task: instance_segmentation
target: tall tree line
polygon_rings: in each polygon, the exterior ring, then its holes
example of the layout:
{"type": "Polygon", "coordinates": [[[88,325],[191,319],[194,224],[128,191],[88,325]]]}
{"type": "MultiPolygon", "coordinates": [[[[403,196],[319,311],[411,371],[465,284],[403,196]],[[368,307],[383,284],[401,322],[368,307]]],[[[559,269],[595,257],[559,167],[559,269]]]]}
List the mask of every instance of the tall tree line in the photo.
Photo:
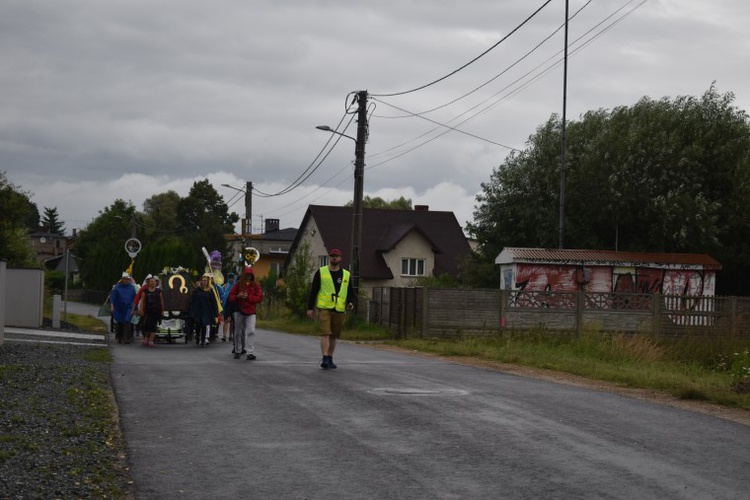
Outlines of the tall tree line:
{"type": "MultiPolygon", "coordinates": [[[[564,243],[565,248],[608,249],[656,252],[709,253],[724,266],[717,279],[717,294],[747,294],[750,289],[750,125],[746,112],[735,107],[733,93],[719,94],[713,85],[699,98],[687,96],[655,100],[645,97],[631,107],[591,111],[567,125],[564,243]]],[[[559,225],[561,120],[555,114],[528,139],[526,150],[511,154],[492,174],[490,181],[482,184],[472,222],[466,228],[481,246],[473,264],[476,274],[467,271],[480,285],[497,286],[499,279],[494,259],[505,246],[558,248],[559,225]]]]}
{"type": "Polygon", "coordinates": [[[100,213],[80,234],[75,244],[75,250],[84,283],[87,288],[108,290],[132,261],[124,247],[126,241],[134,235],[142,244],[142,249],[135,259],[133,269],[136,279],[142,279],[148,274],[155,274],[167,267],[184,267],[202,273],[207,261],[200,248],[205,247],[208,251],[219,250],[226,259],[227,243],[224,236],[232,232],[239,217],[236,213],[230,213],[227,204],[207,180],[195,182],[186,197],[181,197],[173,191],[157,194],[144,201],[144,210],[139,212],[132,203],[119,199],[100,213]]]}

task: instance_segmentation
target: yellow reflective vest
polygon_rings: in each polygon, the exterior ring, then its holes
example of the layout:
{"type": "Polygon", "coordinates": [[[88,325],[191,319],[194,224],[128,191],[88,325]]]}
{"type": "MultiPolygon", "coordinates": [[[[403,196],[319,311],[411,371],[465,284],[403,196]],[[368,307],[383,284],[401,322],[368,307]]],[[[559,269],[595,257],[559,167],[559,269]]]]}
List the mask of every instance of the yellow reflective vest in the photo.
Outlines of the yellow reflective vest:
{"type": "Polygon", "coordinates": [[[337,296],[334,284],[329,267],[325,266],[320,268],[320,288],[318,293],[316,305],[318,309],[335,310],[338,312],[345,312],[346,308],[346,302],[350,277],[350,272],[344,269],[342,282],[337,296]]]}

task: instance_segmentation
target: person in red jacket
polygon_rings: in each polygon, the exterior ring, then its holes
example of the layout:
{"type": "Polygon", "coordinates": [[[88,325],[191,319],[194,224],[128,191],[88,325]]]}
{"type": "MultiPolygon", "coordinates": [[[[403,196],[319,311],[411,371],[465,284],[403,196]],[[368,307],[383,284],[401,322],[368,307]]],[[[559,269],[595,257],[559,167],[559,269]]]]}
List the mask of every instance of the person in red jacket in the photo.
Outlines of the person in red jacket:
{"type": "Polygon", "coordinates": [[[235,359],[239,359],[243,354],[247,354],[247,361],[256,359],[254,352],[256,317],[256,305],[262,301],[263,297],[262,290],[259,284],[255,281],[254,274],[251,267],[245,267],[242,276],[234,285],[230,291],[229,300],[235,307],[234,319],[235,327],[233,354],[235,359]]]}

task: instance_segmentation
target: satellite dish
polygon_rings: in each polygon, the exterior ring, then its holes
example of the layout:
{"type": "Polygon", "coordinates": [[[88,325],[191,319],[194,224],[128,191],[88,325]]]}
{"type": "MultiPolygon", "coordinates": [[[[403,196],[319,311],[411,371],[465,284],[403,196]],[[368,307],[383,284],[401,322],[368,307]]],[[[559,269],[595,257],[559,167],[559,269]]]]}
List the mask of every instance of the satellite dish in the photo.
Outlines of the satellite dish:
{"type": "Polygon", "coordinates": [[[40,238],[39,242],[43,244],[46,243],[46,238],[44,237],[40,237],[40,238]]]}

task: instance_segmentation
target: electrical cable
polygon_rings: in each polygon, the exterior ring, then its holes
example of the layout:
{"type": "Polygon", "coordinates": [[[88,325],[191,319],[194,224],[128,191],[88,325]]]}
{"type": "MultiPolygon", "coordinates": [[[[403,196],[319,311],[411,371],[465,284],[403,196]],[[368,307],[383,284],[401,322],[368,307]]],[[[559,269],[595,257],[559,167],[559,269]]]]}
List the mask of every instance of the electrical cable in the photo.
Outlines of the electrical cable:
{"type": "MultiPolygon", "coordinates": [[[[524,60],[537,50],[548,41],[562,29],[566,25],[563,23],[534,47],[521,57],[508,66],[502,71],[472,90],[446,103],[421,112],[409,113],[405,115],[391,116],[384,116],[378,115],[377,118],[392,119],[415,117],[430,113],[442,109],[455,103],[475,93],[500,77],[524,60]]],[[[594,0],[589,0],[571,16],[569,20],[573,19],[590,4],[594,0]]]]}
{"type": "MultiPolygon", "coordinates": [[[[553,65],[548,67],[529,81],[524,83],[518,88],[511,90],[510,93],[500,98],[466,119],[458,123],[458,126],[485,113],[495,106],[520,92],[539,79],[560,64],[562,60],[558,60],[553,65]]],[[[559,55],[562,51],[558,52],[496,93],[448,121],[452,122],[477,108],[524,79],[559,55]]],[[[638,5],[608,25],[572,52],[574,54],[581,50],[623,20],[649,0],[643,0],[638,5]]],[[[423,142],[408,150],[393,157],[368,167],[373,168],[396,159],[425,145],[440,137],[451,130],[461,131],[443,124],[439,125],[449,129],[428,140],[423,142]]],[[[574,45],[636,0],[630,0],[623,5],[575,40],[574,45]]],[[[435,127],[415,138],[385,151],[368,155],[371,159],[404,146],[430,134],[441,127],[435,127]]],[[[379,99],[374,100],[407,113],[410,112],[379,99]]],[[[425,117],[415,114],[414,116],[426,119],[425,117]]]]}
{"type": "Polygon", "coordinates": [[[549,4],[553,0],[548,0],[520,24],[511,31],[504,37],[497,42],[478,56],[473,59],[462,66],[442,77],[429,83],[423,85],[406,91],[392,93],[376,94],[370,94],[371,96],[384,97],[391,97],[403,95],[415,92],[436,84],[452,76],[475,62],[490,52],[511,36],[527,23],[549,4]]]}

